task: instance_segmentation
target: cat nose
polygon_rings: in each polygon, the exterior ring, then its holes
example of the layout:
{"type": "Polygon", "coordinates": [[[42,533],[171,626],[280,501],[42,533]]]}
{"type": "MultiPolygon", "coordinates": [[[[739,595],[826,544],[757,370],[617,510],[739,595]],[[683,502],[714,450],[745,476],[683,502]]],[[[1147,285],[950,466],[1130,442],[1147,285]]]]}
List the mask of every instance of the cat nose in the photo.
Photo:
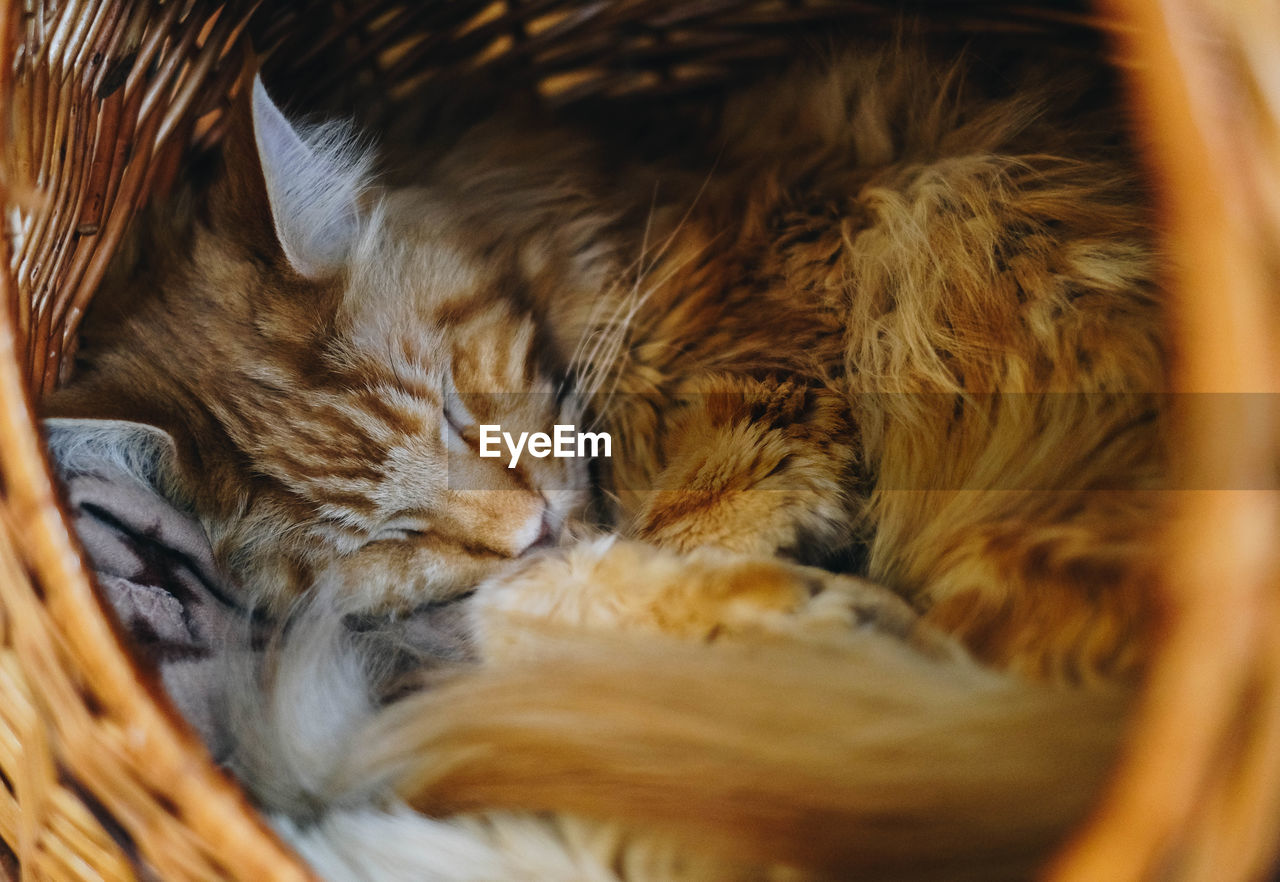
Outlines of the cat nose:
{"type": "Polygon", "coordinates": [[[551,515],[549,510],[544,508],[541,517],[540,528],[536,537],[520,552],[520,556],[530,553],[539,549],[554,546],[556,539],[556,534],[551,524],[551,515]]]}

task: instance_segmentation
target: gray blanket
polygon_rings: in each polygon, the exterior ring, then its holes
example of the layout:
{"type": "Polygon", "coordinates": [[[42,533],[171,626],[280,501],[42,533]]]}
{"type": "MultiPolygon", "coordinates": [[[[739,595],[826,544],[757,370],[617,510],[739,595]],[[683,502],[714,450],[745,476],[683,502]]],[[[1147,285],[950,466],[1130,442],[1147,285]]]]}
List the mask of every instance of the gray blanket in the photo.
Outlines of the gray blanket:
{"type": "MultiPolygon", "coordinates": [[[[285,625],[255,614],[246,601],[249,594],[225,575],[215,562],[208,539],[199,521],[156,489],[154,456],[164,456],[163,448],[133,443],[146,433],[131,433],[129,455],[122,457],[114,425],[98,421],[55,420],[46,422],[53,467],[62,481],[74,526],[103,595],[141,659],[154,666],[175,705],[204,739],[215,759],[223,761],[235,747],[227,726],[229,690],[246,681],[228,674],[245,670],[244,660],[261,654],[270,637],[285,625]]],[[[400,648],[405,669],[416,670],[436,660],[459,661],[468,655],[459,604],[428,606],[400,618],[348,616],[343,622],[357,640],[372,634],[400,648]]]]}

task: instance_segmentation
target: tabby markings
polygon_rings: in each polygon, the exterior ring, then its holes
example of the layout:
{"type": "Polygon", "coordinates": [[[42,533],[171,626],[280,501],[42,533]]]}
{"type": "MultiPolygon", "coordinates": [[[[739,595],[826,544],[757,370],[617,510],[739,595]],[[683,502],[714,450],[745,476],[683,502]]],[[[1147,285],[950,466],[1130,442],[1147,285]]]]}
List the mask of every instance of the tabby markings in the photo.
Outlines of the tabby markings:
{"type": "Polygon", "coordinates": [[[510,454],[508,469],[515,468],[523,451],[537,458],[544,458],[549,455],[555,458],[611,457],[611,435],[607,432],[577,432],[575,426],[566,424],[555,425],[553,434],[521,432],[518,437],[501,430],[501,425],[480,425],[480,457],[495,458],[502,456],[500,445],[504,442],[510,454]]]}

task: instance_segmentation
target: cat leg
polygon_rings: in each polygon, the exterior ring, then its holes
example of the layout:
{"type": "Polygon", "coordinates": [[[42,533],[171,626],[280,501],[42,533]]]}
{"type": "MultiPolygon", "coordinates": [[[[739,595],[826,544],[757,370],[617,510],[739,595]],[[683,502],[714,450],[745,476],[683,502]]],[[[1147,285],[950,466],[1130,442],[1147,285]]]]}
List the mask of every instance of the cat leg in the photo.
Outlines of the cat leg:
{"type": "Polygon", "coordinates": [[[481,655],[495,661],[522,656],[547,627],[664,634],[694,641],[736,640],[838,643],[869,628],[898,638],[931,655],[953,653],[952,644],[923,622],[911,607],[893,593],[865,580],[769,558],[740,555],[709,547],[681,554],[612,536],[536,556],[506,574],[483,583],[472,602],[472,620],[481,655]]]}
{"type": "Polygon", "coordinates": [[[683,385],[667,408],[657,458],[662,464],[645,487],[620,488],[619,494],[629,515],[624,533],[676,550],[712,547],[749,554],[794,557],[804,562],[822,562],[854,545],[853,515],[849,487],[853,483],[854,434],[842,396],[825,386],[793,380],[758,379],[719,374],[703,375],[683,385]]]}

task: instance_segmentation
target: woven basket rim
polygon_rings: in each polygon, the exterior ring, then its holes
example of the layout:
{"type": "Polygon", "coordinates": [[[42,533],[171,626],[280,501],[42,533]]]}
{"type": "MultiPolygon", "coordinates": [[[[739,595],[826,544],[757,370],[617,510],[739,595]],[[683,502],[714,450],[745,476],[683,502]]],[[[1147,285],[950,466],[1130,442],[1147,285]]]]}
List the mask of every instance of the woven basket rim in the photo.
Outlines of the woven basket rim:
{"type": "MultiPolygon", "coordinates": [[[[277,3],[275,19],[259,23],[248,0],[152,4],[144,0],[0,0],[0,35],[14,64],[0,68],[0,104],[31,124],[0,132],[0,195],[24,228],[0,242],[10,271],[0,278],[10,308],[0,328],[0,765],[0,833],[34,875],[72,879],[87,866],[107,878],[142,876],[153,869],[170,879],[310,879],[213,762],[150,674],[134,661],[88,575],[42,455],[30,400],[53,387],[71,357],[79,318],[137,206],[174,180],[187,145],[213,143],[232,83],[243,78],[244,34],[276,47],[325,4],[277,3]]],[[[1256,539],[1257,525],[1278,523],[1272,471],[1279,436],[1273,426],[1243,449],[1232,437],[1254,437],[1251,426],[1208,421],[1192,401],[1177,440],[1193,466],[1225,463],[1248,479],[1214,473],[1187,486],[1256,486],[1268,491],[1186,493],[1163,556],[1168,619],[1124,760],[1106,803],[1050,874],[1055,882],[1149,878],[1175,842],[1186,842],[1193,878],[1250,879],[1274,857],[1276,843],[1262,821],[1277,819],[1280,787],[1280,616],[1265,616],[1276,607],[1276,543],[1256,539]],[[1241,718],[1248,724],[1249,749],[1230,756],[1241,718]],[[1247,713],[1243,683],[1256,683],[1257,713],[1247,713]]],[[[1277,391],[1268,259],[1240,225],[1274,223],[1224,168],[1236,163],[1253,133],[1225,145],[1204,131],[1205,101],[1222,100],[1232,81],[1216,55],[1187,47],[1198,27],[1241,44],[1257,11],[1231,0],[1109,0],[1092,10],[1073,0],[1036,4],[989,2],[970,4],[967,15],[1040,10],[1017,25],[1106,31],[1131,83],[1137,116],[1147,124],[1149,161],[1162,187],[1171,247],[1194,258],[1176,281],[1182,294],[1171,333],[1181,355],[1179,389],[1194,392],[1277,391]]],[[[539,70],[566,80],[545,90],[557,104],[626,98],[631,82],[653,89],[697,86],[673,73],[690,57],[669,36],[710,22],[736,21],[732,33],[761,31],[754,9],[814,18],[898,5],[885,0],[786,2],[724,0],[564,3],[547,0],[408,5],[359,0],[332,5],[345,34],[372,34],[352,54],[367,53],[352,77],[382,75],[410,85],[426,57],[463,64],[508,39],[499,73],[539,70]],[[599,36],[639,9],[653,14],[626,32],[628,64],[610,68],[599,36]],[[397,50],[396,37],[417,27],[424,38],[397,50]]],[[[310,50],[319,60],[343,41],[318,26],[310,50]]],[[[726,52],[714,70],[736,71],[753,60],[726,52]]],[[[956,17],[956,3],[919,0],[918,7],[956,17]]]]}

